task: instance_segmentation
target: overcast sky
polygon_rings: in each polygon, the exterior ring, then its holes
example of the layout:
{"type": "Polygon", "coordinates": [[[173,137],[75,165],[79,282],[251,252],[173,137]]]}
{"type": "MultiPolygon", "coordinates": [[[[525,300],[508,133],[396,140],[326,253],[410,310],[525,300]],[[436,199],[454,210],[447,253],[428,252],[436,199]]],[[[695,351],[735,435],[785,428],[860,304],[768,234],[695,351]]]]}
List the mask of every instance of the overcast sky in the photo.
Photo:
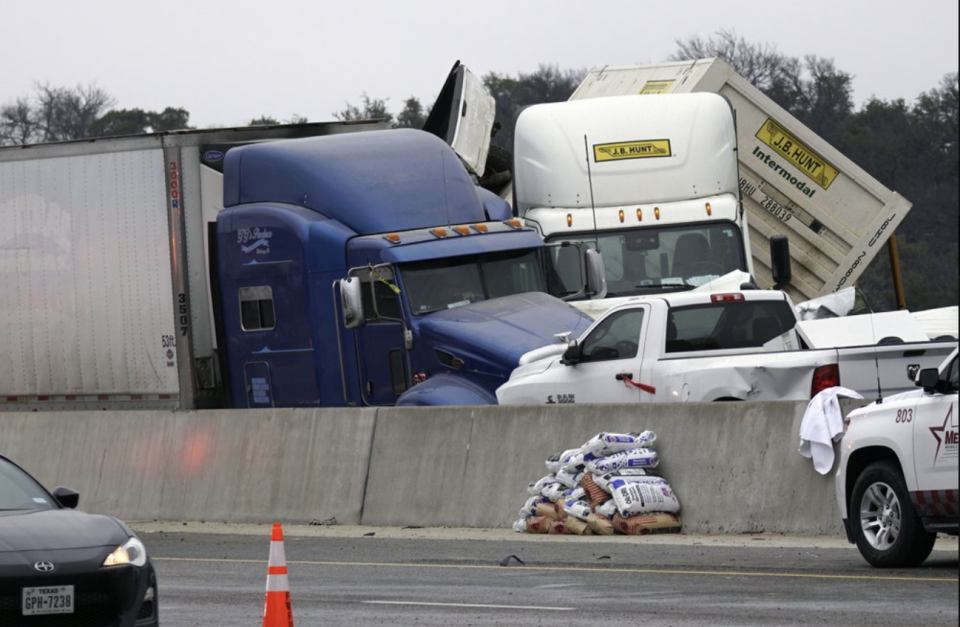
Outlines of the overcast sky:
{"type": "Polygon", "coordinates": [[[491,71],[514,75],[535,70],[539,64],[554,64],[564,69],[661,62],[676,50],[675,40],[715,34],[720,28],[733,29],[751,42],[775,44],[780,52],[793,56],[811,54],[834,59],[837,68],[854,75],[855,101],[859,104],[871,96],[910,101],[939,84],[945,73],[958,71],[958,0],[803,0],[795,2],[755,2],[703,0],[488,0],[478,1],[404,0],[361,2],[318,0],[167,0],[147,3],[140,0],[0,0],[4,27],[0,42],[0,105],[33,93],[36,82],[60,86],[94,83],[116,99],[116,107],[158,110],[171,106],[187,108],[196,127],[241,125],[264,114],[284,120],[296,113],[313,121],[330,120],[348,101],[359,105],[361,93],[388,100],[389,109],[398,113],[405,98],[415,95],[426,105],[436,96],[450,67],[458,58],[479,76],[491,71]]]}

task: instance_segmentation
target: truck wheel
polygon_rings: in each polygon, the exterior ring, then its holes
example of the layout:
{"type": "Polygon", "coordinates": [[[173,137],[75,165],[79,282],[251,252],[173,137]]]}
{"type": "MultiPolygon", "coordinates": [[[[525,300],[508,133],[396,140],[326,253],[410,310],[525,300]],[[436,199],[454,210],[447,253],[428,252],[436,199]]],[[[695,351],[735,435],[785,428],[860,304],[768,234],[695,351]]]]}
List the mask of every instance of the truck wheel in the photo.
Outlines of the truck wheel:
{"type": "Polygon", "coordinates": [[[901,472],[890,462],[874,462],[864,470],[856,480],[850,505],[850,517],[855,527],[856,545],[867,562],[877,567],[906,567],[919,566],[931,553],[937,534],[927,533],[913,507],[901,472]]]}

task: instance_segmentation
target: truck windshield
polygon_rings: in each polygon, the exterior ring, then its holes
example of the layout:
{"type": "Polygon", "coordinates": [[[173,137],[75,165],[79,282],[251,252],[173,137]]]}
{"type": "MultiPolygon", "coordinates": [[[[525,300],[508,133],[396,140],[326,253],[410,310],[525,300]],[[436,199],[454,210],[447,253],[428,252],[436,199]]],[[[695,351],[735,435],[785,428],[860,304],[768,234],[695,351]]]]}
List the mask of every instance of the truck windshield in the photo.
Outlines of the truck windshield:
{"type": "MultiPolygon", "coordinates": [[[[579,235],[574,237],[552,237],[549,242],[578,241],[601,251],[604,260],[609,297],[658,293],[691,289],[732,271],[746,269],[741,233],[735,225],[728,223],[635,229],[579,235]]],[[[582,285],[579,262],[575,247],[549,249],[553,266],[547,270],[551,280],[551,293],[561,296],[577,292],[582,285]]]]}
{"type": "Polygon", "coordinates": [[[526,292],[546,292],[537,251],[523,250],[453,258],[439,259],[405,264],[399,268],[404,291],[413,315],[419,316],[443,309],[449,309],[480,301],[526,292]]]}

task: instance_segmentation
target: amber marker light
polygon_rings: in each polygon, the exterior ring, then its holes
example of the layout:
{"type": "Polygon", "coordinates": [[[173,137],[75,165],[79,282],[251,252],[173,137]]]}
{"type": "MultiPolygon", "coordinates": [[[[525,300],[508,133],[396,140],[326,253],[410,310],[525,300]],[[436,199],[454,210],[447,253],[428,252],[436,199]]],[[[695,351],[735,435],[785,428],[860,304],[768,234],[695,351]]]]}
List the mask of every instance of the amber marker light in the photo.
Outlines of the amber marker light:
{"type": "Polygon", "coordinates": [[[712,214],[712,207],[710,203],[706,203],[705,208],[706,206],[706,212],[708,216],[711,216],[712,214]]]}
{"type": "Polygon", "coordinates": [[[514,228],[519,229],[523,226],[520,220],[516,219],[511,219],[504,221],[504,225],[505,224],[514,228]]]}
{"type": "Polygon", "coordinates": [[[383,238],[390,242],[395,244],[400,242],[400,236],[395,233],[391,233],[386,235],[383,238]]]}
{"type": "Polygon", "coordinates": [[[489,229],[488,229],[487,225],[483,224],[475,224],[471,226],[475,230],[480,233],[487,233],[489,229]]]}
{"type": "Polygon", "coordinates": [[[619,219],[620,223],[624,223],[625,217],[624,211],[622,209],[620,210],[619,211],[619,219]]]}
{"type": "Polygon", "coordinates": [[[446,229],[442,228],[436,228],[431,230],[431,233],[440,238],[443,238],[448,236],[446,229]]]}
{"type": "Polygon", "coordinates": [[[461,235],[466,235],[470,234],[470,230],[468,227],[462,226],[457,226],[453,228],[455,229],[454,230],[461,235]]]}
{"type": "Polygon", "coordinates": [[[568,227],[572,227],[572,221],[573,223],[572,214],[568,213],[566,217],[566,222],[568,227]]]}
{"type": "Polygon", "coordinates": [[[638,221],[641,221],[642,223],[643,215],[642,208],[638,208],[636,212],[638,221]]]}
{"type": "Polygon", "coordinates": [[[655,207],[654,212],[656,221],[660,219],[660,211],[659,207],[655,207]]]}

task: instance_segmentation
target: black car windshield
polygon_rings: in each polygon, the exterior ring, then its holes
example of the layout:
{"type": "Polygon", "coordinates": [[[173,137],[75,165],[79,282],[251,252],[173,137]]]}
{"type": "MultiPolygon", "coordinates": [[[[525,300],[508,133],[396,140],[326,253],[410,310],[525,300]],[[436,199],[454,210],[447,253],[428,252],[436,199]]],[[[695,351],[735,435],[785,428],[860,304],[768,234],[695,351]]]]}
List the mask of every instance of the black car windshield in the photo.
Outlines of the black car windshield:
{"type": "Polygon", "coordinates": [[[545,288],[537,251],[523,250],[453,258],[439,259],[405,264],[399,267],[403,287],[411,312],[417,316],[504,296],[528,292],[544,292],[545,288]]]}
{"type": "Polygon", "coordinates": [[[48,493],[35,481],[23,471],[6,460],[0,457],[0,514],[13,511],[28,511],[53,509],[55,507],[48,493]]]}
{"type": "MultiPolygon", "coordinates": [[[[601,252],[604,260],[609,297],[688,290],[735,270],[745,270],[741,234],[733,223],[718,223],[623,230],[571,237],[554,236],[550,242],[568,241],[581,242],[601,252]]],[[[561,295],[578,292],[582,283],[579,264],[575,257],[575,248],[549,248],[553,266],[547,273],[559,278],[564,288],[552,292],[561,295]]]]}

